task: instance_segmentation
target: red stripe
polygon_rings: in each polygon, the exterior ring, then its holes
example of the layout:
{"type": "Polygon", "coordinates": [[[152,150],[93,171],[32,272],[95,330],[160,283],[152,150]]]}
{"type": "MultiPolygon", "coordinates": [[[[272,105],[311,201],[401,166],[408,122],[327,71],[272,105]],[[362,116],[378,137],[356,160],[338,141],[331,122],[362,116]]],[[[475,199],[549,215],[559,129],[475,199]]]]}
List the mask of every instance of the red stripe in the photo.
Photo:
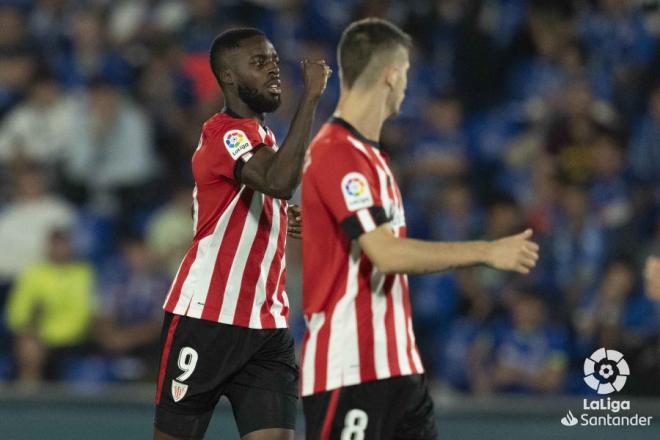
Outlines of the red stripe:
{"type": "Polygon", "coordinates": [[[404,280],[404,277],[401,275],[397,275],[400,279],[400,283],[402,291],[402,296],[403,302],[406,327],[407,354],[409,364],[413,373],[421,373],[417,369],[413,360],[413,352],[414,346],[412,342],[412,338],[410,336],[409,327],[409,323],[411,323],[411,307],[409,299],[408,287],[404,280]]]}
{"type": "Polygon", "coordinates": [[[221,308],[227,286],[228,276],[237,251],[238,245],[247,217],[249,208],[254,191],[246,188],[241,195],[239,200],[232,213],[219,249],[214,268],[201,318],[207,320],[218,321],[221,308]]]}
{"type": "MultiPolygon", "coordinates": [[[[303,384],[303,376],[305,373],[304,369],[302,366],[304,361],[307,348],[311,335],[308,325],[303,337],[300,358],[300,366],[299,385],[299,389],[302,390],[303,384]]],[[[311,319],[311,316],[305,316],[306,324],[309,323],[309,319],[311,319]]]]}
{"type": "Polygon", "coordinates": [[[335,417],[340,391],[340,388],[332,391],[328,405],[326,416],[323,424],[320,436],[320,440],[329,440],[333,422],[335,417]]]}
{"type": "Polygon", "coordinates": [[[362,380],[376,378],[373,323],[372,298],[373,294],[371,290],[370,279],[373,267],[369,259],[363,255],[360,261],[358,280],[358,293],[355,301],[357,321],[357,331],[360,367],[360,375],[362,380]]]}
{"type": "MultiPolygon", "coordinates": [[[[281,227],[276,250],[268,275],[266,286],[266,301],[263,303],[260,314],[263,328],[272,328],[276,327],[275,319],[270,312],[271,307],[273,303],[273,296],[277,294],[277,289],[285,256],[284,257],[286,237],[286,227],[281,227]]],[[[286,211],[283,207],[280,211],[280,223],[282,226],[287,225],[287,216],[286,211]]]]}
{"type": "Polygon", "coordinates": [[[258,229],[251,247],[249,255],[244,269],[233,322],[234,325],[243,326],[249,326],[255,295],[256,297],[256,285],[261,273],[261,268],[268,244],[272,226],[272,219],[273,213],[271,197],[264,197],[264,204],[259,221],[258,229]]]}
{"type": "Polygon", "coordinates": [[[174,281],[171,291],[165,305],[164,309],[169,312],[173,312],[180,298],[182,287],[189,273],[191,267],[196,258],[198,246],[198,242],[194,242],[184,258],[179,272],[177,277],[174,281]]]}
{"type": "Polygon", "coordinates": [[[164,379],[166,374],[167,364],[172,344],[173,337],[177,327],[180,319],[180,315],[174,315],[170,323],[166,339],[161,358],[156,396],[156,404],[159,404],[160,402],[164,379]]]}
{"type": "Polygon", "coordinates": [[[385,323],[387,338],[388,356],[388,360],[391,376],[396,376],[400,375],[400,367],[398,361],[398,350],[396,340],[395,322],[394,313],[394,306],[392,294],[392,289],[394,278],[393,274],[386,277],[383,289],[387,298],[387,307],[385,315],[385,323]]]}

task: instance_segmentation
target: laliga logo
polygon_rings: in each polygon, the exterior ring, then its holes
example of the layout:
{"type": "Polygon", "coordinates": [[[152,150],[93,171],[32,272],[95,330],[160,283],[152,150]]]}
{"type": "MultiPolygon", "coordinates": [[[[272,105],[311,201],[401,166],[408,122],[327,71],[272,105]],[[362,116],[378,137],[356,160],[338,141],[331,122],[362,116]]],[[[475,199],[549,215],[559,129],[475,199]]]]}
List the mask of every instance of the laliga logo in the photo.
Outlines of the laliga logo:
{"type": "Polygon", "coordinates": [[[629,367],[623,356],[619,351],[600,348],[593,353],[584,361],[584,380],[587,385],[601,395],[611,394],[615,391],[619,391],[623,388],[630,373],[629,367]]]}
{"type": "Polygon", "coordinates": [[[232,149],[237,147],[242,144],[243,144],[244,140],[244,135],[240,132],[232,132],[225,136],[225,142],[227,146],[228,147],[232,149]]]}
{"type": "Polygon", "coordinates": [[[349,195],[354,196],[359,196],[363,194],[365,190],[365,185],[363,181],[356,177],[349,179],[345,184],[345,190],[349,195]]]}

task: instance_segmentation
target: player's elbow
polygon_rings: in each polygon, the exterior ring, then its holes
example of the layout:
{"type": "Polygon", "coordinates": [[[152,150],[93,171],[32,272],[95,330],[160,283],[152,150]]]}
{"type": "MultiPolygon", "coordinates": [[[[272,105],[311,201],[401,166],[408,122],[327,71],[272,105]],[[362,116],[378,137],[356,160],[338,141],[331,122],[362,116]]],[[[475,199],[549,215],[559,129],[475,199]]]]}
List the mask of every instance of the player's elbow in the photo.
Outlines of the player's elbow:
{"type": "Polygon", "coordinates": [[[284,188],[278,187],[269,187],[266,193],[268,195],[275,198],[285,200],[290,200],[293,195],[293,189],[285,187],[284,188]]]}
{"type": "Polygon", "coordinates": [[[298,183],[297,180],[292,179],[288,178],[283,178],[279,176],[275,175],[269,175],[267,179],[266,185],[267,189],[267,194],[279,199],[287,200],[291,199],[298,183]]]}
{"type": "Polygon", "coordinates": [[[386,253],[379,253],[374,255],[369,255],[369,259],[370,259],[372,263],[379,272],[387,275],[399,273],[400,269],[396,263],[396,260],[390,255],[386,253]]]}

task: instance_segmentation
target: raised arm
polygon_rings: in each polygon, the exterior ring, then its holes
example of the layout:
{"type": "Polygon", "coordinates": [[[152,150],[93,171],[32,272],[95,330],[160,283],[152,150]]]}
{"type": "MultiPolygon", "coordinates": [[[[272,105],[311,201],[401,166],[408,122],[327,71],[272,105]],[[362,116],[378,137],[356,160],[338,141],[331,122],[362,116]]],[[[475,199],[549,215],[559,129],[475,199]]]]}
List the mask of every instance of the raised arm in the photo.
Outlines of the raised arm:
{"type": "Polygon", "coordinates": [[[321,96],[325,89],[331,70],[323,61],[306,61],[301,62],[304,81],[304,90],[299,102],[296,112],[290,126],[288,134],[277,152],[267,148],[259,148],[241,169],[239,177],[242,183],[255,190],[276,198],[289,199],[300,182],[302,167],[306,149],[309,143],[315,111],[321,96]]]}
{"type": "Polygon", "coordinates": [[[384,273],[399,273],[418,274],[438,272],[448,269],[479,264],[486,264],[500,270],[515,271],[526,275],[535,266],[538,259],[538,245],[530,240],[532,233],[531,228],[519,234],[492,241],[452,242],[434,242],[394,237],[390,225],[384,224],[360,236],[358,242],[365,253],[378,269],[384,273]]]}

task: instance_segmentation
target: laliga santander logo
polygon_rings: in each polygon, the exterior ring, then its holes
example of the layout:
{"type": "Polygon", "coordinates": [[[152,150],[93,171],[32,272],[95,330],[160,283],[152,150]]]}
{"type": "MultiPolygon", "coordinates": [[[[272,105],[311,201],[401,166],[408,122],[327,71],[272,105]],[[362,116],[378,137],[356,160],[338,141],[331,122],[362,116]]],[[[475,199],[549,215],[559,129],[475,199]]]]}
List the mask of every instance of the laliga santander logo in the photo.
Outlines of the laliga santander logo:
{"type": "Polygon", "coordinates": [[[345,184],[345,190],[348,195],[356,197],[361,196],[365,191],[365,183],[361,179],[357,177],[353,177],[348,180],[345,184]]]}
{"type": "Polygon", "coordinates": [[[587,385],[599,394],[604,395],[610,394],[616,391],[622,390],[630,373],[629,367],[623,356],[619,351],[600,348],[590,355],[584,362],[584,380],[587,385]]]}
{"type": "Polygon", "coordinates": [[[243,133],[239,131],[232,131],[225,136],[225,142],[227,147],[231,149],[236,148],[241,145],[245,142],[245,138],[243,133]]]}

